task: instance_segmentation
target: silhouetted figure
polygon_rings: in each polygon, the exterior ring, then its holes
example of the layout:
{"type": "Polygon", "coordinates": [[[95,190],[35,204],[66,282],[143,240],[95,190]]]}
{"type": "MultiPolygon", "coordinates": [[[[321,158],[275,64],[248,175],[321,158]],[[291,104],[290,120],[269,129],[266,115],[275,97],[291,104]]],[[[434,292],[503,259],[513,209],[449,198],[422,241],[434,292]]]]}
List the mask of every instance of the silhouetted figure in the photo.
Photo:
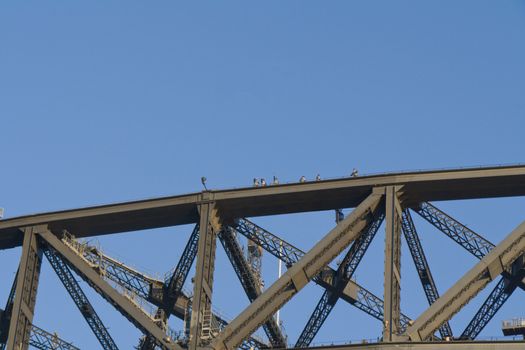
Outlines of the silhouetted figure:
{"type": "Polygon", "coordinates": [[[343,220],[344,219],[344,215],[342,209],[336,209],[335,212],[335,218],[336,224],[343,220]]]}

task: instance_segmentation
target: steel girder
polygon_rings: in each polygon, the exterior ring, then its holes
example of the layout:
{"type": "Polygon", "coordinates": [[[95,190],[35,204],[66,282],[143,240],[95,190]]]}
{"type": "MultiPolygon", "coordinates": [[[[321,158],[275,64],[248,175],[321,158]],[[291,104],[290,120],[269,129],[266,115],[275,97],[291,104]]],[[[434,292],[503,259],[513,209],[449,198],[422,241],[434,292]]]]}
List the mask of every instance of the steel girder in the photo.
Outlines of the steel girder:
{"type": "Polygon", "coordinates": [[[105,254],[95,247],[82,244],[80,244],[78,250],[89,263],[96,268],[100,275],[109,280],[125,288],[131,292],[145,299],[148,299],[152,288],[158,285],[159,281],[135,270],[115,259],[105,254]]]}
{"type": "Polygon", "coordinates": [[[499,281],[485,301],[469,323],[459,338],[462,339],[475,339],[496,313],[507,300],[515,289],[516,285],[512,288],[509,289],[507,284],[505,278],[501,277],[499,281]]]}
{"type": "Polygon", "coordinates": [[[184,319],[184,311],[190,298],[183,293],[167,295],[167,288],[163,281],[154,278],[136,270],[113,258],[107,255],[97,248],[77,241],[70,237],[70,233],[64,233],[70,243],[75,246],[75,250],[83,257],[100,276],[137,297],[146,301],[160,308],[164,308],[167,305],[172,307],[167,307],[169,313],[174,315],[179,318],[184,319]]]}
{"type": "MultiPolygon", "coordinates": [[[[29,345],[35,348],[42,350],[81,350],[74,345],[59,338],[57,334],[52,334],[34,325],[31,325],[31,328],[29,340],[29,345]]],[[[2,316],[5,310],[0,309],[0,321],[2,321],[2,316]]],[[[1,344],[0,348],[5,348],[5,341],[1,344]]]]}
{"type": "Polygon", "coordinates": [[[460,311],[463,306],[486,286],[491,281],[503,272],[509,269],[512,264],[525,250],[525,221],[513,231],[508,236],[469,271],[452,287],[422,314],[407,328],[406,333],[409,338],[414,341],[418,341],[426,339],[446,321],[450,319],[454,314],[460,311]]]}
{"type": "MultiPolygon", "coordinates": [[[[152,297],[152,291],[156,291],[161,288],[162,282],[148,276],[103,253],[100,249],[90,245],[76,241],[68,232],[64,232],[64,237],[70,245],[74,246],[76,251],[105,279],[126,290],[139,298],[149,301],[152,297]]],[[[144,336],[141,340],[139,348],[142,350],[147,349],[154,349],[156,342],[149,336],[144,336]]],[[[164,315],[155,314],[156,324],[165,331],[167,327],[162,323],[164,315]]],[[[101,342],[106,340],[98,338],[101,342]]],[[[111,346],[111,344],[105,345],[102,346],[111,346]]],[[[99,337],[94,329],[95,334],[99,337]]]]}
{"type": "Polygon", "coordinates": [[[403,202],[408,206],[424,201],[453,200],[476,198],[487,198],[525,195],[525,166],[510,166],[475,169],[455,169],[444,171],[434,171],[363,176],[348,178],[252,188],[245,188],[204,192],[86,208],[47,213],[2,220],[0,224],[0,250],[22,245],[19,228],[43,224],[48,225],[55,232],[60,232],[65,229],[76,234],[80,238],[97,235],[125,232],[194,223],[199,222],[198,205],[211,196],[223,213],[228,215],[228,219],[325,210],[333,210],[339,208],[353,208],[376,187],[387,186],[404,186],[403,202]]]}
{"type": "Polygon", "coordinates": [[[369,246],[376,234],[384,218],[384,210],[378,210],[373,220],[368,227],[366,227],[353,244],[343,259],[337,270],[336,275],[335,293],[325,290],[322,296],[299,337],[295,345],[296,348],[308,347],[322,326],[341,295],[342,291],[344,287],[353,275],[369,246]]]}
{"type": "Polygon", "coordinates": [[[316,306],[303,330],[300,335],[294,347],[297,348],[305,348],[309,346],[318,332],[321,328],[325,321],[337,302],[337,298],[332,298],[330,293],[326,290],[325,290],[316,306]]]}
{"type": "Polygon", "coordinates": [[[167,336],[155,323],[153,319],[128,298],[122,295],[103,279],[101,278],[99,274],[79,253],[68,246],[54,235],[51,231],[44,229],[38,233],[52,249],[53,248],[82,279],[94,288],[94,290],[111,303],[120,313],[145,334],[151,334],[155,339],[158,345],[165,349],[183,350],[178,344],[172,342],[167,336]]]}
{"type": "MultiPolygon", "coordinates": [[[[31,325],[31,329],[29,339],[29,345],[42,350],[79,350],[75,346],[61,339],[55,334],[49,333],[34,325],[31,325]]],[[[10,322],[17,282],[18,271],[17,269],[6,304],[5,310],[0,309],[0,349],[4,350],[7,342],[9,322],[10,322]]]]}
{"type": "Polygon", "coordinates": [[[30,338],[29,345],[41,350],[81,350],[70,343],[63,340],[59,338],[56,334],[52,334],[36,326],[32,325],[30,338]]]}
{"type": "Polygon", "coordinates": [[[515,290],[525,275],[524,259],[523,255],[514,262],[511,271],[511,279],[501,277],[499,281],[475,315],[462,333],[459,339],[467,339],[471,340],[475,339],[483,329],[486,326],[515,290]]]}
{"type": "Polygon", "coordinates": [[[469,252],[479,259],[481,259],[493,249],[495,245],[490,242],[475,232],[459,222],[428,202],[422,202],[419,206],[414,209],[420,216],[463,247],[469,252]]]}
{"type": "Polygon", "coordinates": [[[233,228],[239,233],[252,240],[262,247],[268,252],[277,258],[283,261],[287,268],[289,268],[303,257],[306,253],[276,236],[247,219],[239,219],[233,224],[233,228]]]}
{"type": "MultiPolygon", "coordinates": [[[[435,206],[427,202],[422,202],[419,206],[414,209],[419,215],[439,230],[448,236],[474,256],[481,259],[496,246],[478,233],[477,233],[467,227],[435,206]]],[[[487,298],[481,307],[470,322],[462,337],[468,337],[477,336],[493,317],[495,312],[500,308],[508,298],[505,293],[510,290],[499,288],[496,286],[493,291],[487,298]],[[484,310],[488,310],[489,314],[483,315],[484,310]]],[[[507,281],[504,283],[511,285],[517,283],[517,286],[525,291],[525,283],[522,281],[515,282],[513,276],[508,272],[504,270],[502,274],[507,281]]]]}
{"type": "MultiPolygon", "coordinates": [[[[410,252],[429,305],[431,305],[439,298],[439,294],[426,258],[414,224],[410,213],[408,209],[404,209],[402,216],[402,230],[410,252]]],[[[447,337],[452,338],[453,334],[450,326],[448,322],[445,322],[439,329],[440,334],[443,339],[447,337]]]]}
{"type": "MultiPolygon", "coordinates": [[[[139,338],[139,342],[137,346],[137,350],[154,350],[156,347],[155,339],[150,335],[143,335],[139,338]]],[[[156,325],[162,330],[166,331],[168,327],[167,323],[168,317],[163,311],[163,309],[158,308],[155,313],[154,319],[156,320],[156,325]]]]}
{"type": "MultiPolygon", "coordinates": [[[[159,306],[156,312],[155,318],[161,321],[159,325],[162,328],[167,328],[167,320],[171,312],[176,306],[177,300],[181,297],[182,289],[187,278],[190,269],[196,257],[199,237],[199,225],[197,224],[194,228],[176,267],[168,279],[166,279],[162,287],[162,296],[158,296],[159,289],[154,286],[156,285],[150,282],[150,291],[148,296],[162,302],[162,306],[159,306]]],[[[155,341],[149,334],[141,339],[138,346],[139,350],[153,350],[155,346],[155,341]]]]}
{"type": "MultiPolygon", "coordinates": [[[[253,335],[243,341],[238,347],[239,349],[244,350],[249,350],[266,349],[272,347],[260,338],[254,335],[253,335]]],[[[229,322],[217,314],[213,314],[212,322],[217,329],[221,331],[227,326],[229,322]]],[[[189,313],[191,314],[191,309],[189,313]]]]}
{"type": "Polygon", "coordinates": [[[16,286],[14,296],[7,341],[6,345],[8,350],[15,349],[24,350],[28,348],[35,304],[42,259],[42,251],[36,235],[39,230],[34,227],[24,228],[24,239],[20,264],[17,275],[16,286]]]}
{"type": "Polygon", "coordinates": [[[214,268],[217,236],[221,229],[221,223],[214,203],[209,201],[199,205],[200,223],[200,233],[198,245],[196,268],[196,273],[194,279],[194,295],[192,305],[190,328],[189,349],[194,350],[205,343],[208,343],[214,336],[214,331],[212,328],[212,312],[211,308],[212,298],[214,268]]]}
{"type": "MultiPolygon", "coordinates": [[[[380,176],[376,178],[356,179],[351,181],[315,184],[301,184],[284,187],[279,186],[257,189],[243,189],[236,191],[212,191],[188,197],[173,198],[83,209],[57,213],[50,213],[0,222],[0,246],[5,247],[20,244],[22,235],[18,231],[36,224],[50,225],[54,232],[59,232],[63,229],[77,227],[81,236],[121,232],[154,227],[163,227],[192,222],[197,215],[197,206],[201,205],[206,197],[217,203],[228,222],[236,217],[266,215],[282,213],[352,207],[373,187],[386,185],[391,186],[404,185],[407,189],[402,198],[403,204],[410,207],[424,200],[436,200],[518,195],[525,194],[525,186],[523,181],[519,180],[516,186],[521,186],[517,191],[514,185],[521,169],[506,169],[502,172],[498,169],[484,169],[480,171],[454,172],[447,171],[434,174],[398,174],[394,176],[380,176]],[[477,191],[487,189],[480,195],[477,191]],[[308,197],[316,201],[307,201],[308,197]],[[449,192],[447,186],[452,186],[449,192]]],[[[336,279],[335,270],[325,269],[319,275],[319,284],[333,285],[336,279]]],[[[356,297],[362,291],[349,281],[341,297],[346,300],[356,297]]],[[[503,299],[501,292],[495,296],[493,305],[498,305],[503,299]]],[[[508,280],[512,277],[503,265],[501,272],[508,280]]],[[[488,266],[488,274],[498,270],[499,266],[488,266]]],[[[381,318],[385,307],[377,310],[381,318]]],[[[467,237],[462,243],[466,245],[471,243],[467,237]]],[[[468,294],[474,289],[467,285],[468,294]]],[[[473,251],[481,248],[473,246],[473,251]]],[[[523,288],[523,282],[518,285],[523,288]]]]}
{"type": "MultiPolygon", "coordinates": [[[[97,248],[77,241],[68,233],[64,233],[71,245],[75,246],[75,250],[93,266],[90,266],[104,278],[118,286],[132,293],[135,297],[148,302],[156,306],[160,309],[167,306],[165,302],[167,299],[169,307],[170,301],[175,300],[170,311],[168,307],[169,313],[181,319],[184,319],[184,310],[191,302],[190,298],[181,290],[177,293],[177,289],[170,291],[166,283],[162,288],[163,282],[127,266],[123,263],[107,255],[97,248]],[[167,292],[169,295],[165,296],[167,292]]],[[[187,277],[188,269],[191,264],[191,256],[195,259],[194,246],[198,240],[198,230],[194,229],[186,247],[181,257],[181,261],[185,261],[184,268],[178,268],[181,264],[180,260],[173,275],[179,276],[176,280],[181,281],[187,277]],[[186,277],[182,276],[186,272],[186,277]]],[[[247,350],[251,348],[257,349],[269,347],[263,341],[254,338],[250,338],[244,342],[241,346],[247,350]]],[[[213,314],[213,323],[218,325],[217,328],[223,328],[229,323],[216,314],[213,314]]],[[[145,336],[141,341],[147,338],[153,340],[148,344],[143,341],[139,346],[154,346],[155,341],[151,337],[145,336]]],[[[158,314],[155,318],[158,325],[158,314]]],[[[166,281],[175,280],[172,277],[166,281]]]]}
{"type": "MultiPolygon", "coordinates": [[[[233,229],[229,227],[225,227],[219,234],[219,239],[233,267],[250,302],[254,302],[262,293],[258,279],[253,272],[248,262],[245,258],[240,244],[233,233],[233,229]]],[[[283,348],[287,346],[286,339],[283,335],[279,326],[274,318],[270,317],[263,325],[264,330],[268,337],[273,347],[283,348]]]]}
{"type": "MultiPolygon", "coordinates": [[[[251,239],[261,246],[267,251],[278,259],[282,260],[288,268],[295,264],[306,253],[250,221],[246,219],[238,219],[234,225],[235,230],[249,239],[251,239]]],[[[384,304],[383,300],[355,282],[350,279],[347,284],[341,295],[342,299],[364,312],[382,322],[384,315],[384,304]]],[[[329,291],[335,291],[335,281],[336,271],[328,267],[315,277],[313,281],[329,291]]],[[[404,330],[411,319],[407,316],[401,313],[401,325],[404,330]]]]}
{"type": "Polygon", "coordinates": [[[168,300],[173,301],[180,292],[181,292],[188,275],[189,271],[195,260],[197,253],[199,238],[199,224],[196,224],[187,243],[180,259],[169,280],[165,281],[167,292],[166,292],[168,300]]]}
{"type": "MultiPolygon", "coordinates": [[[[480,259],[493,249],[496,246],[479,234],[470,229],[455,219],[445,213],[430,203],[422,202],[419,207],[414,210],[422,217],[465,249],[470,253],[480,259]]],[[[521,289],[525,290],[525,278],[518,285],[521,289]]],[[[511,278],[510,274],[506,271],[502,271],[505,278],[511,278]]]]}
{"type": "Polygon", "coordinates": [[[66,263],[58,253],[53,249],[45,245],[44,252],[47,259],[54,270],[77,307],[100,343],[102,348],[106,350],[118,350],[118,348],[105,326],[79,285],[66,263]]]}
{"type": "MultiPolygon", "coordinates": [[[[507,341],[503,340],[485,341],[443,341],[421,342],[408,342],[368,343],[365,339],[363,342],[358,344],[334,345],[319,346],[311,349],[320,350],[499,350],[522,350],[525,346],[525,341],[507,341]]],[[[300,350],[298,349],[289,349],[292,350],[300,350]]]]}
{"type": "Polygon", "coordinates": [[[373,191],[347,218],[342,221],[321,240],[280,278],[225,328],[211,344],[214,349],[218,350],[234,348],[246,338],[307,284],[312,279],[334,258],[353,241],[357,238],[357,234],[371,221],[372,213],[376,211],[383,196],[379,191],[373,191]]]}
{"type": "Polygon", "coordinates": [[[17,270],[10,291],[6,304],[5,309],[1,310],[0,325],[0,350],[4,350],[7,342],[9,328],[12,311],[14,300],[19,270],[17,270]]]}
{"type": "Polygon", "coordinates": [[[383,341],[392,342],[402,330],[400,315],[401,279],[401,228],[400,219],[402,211],[398,198],[398,189],[392,186],[386,187],[385,206],[385,215],[386,213],[384,268],[384,303],[383,341]]]}

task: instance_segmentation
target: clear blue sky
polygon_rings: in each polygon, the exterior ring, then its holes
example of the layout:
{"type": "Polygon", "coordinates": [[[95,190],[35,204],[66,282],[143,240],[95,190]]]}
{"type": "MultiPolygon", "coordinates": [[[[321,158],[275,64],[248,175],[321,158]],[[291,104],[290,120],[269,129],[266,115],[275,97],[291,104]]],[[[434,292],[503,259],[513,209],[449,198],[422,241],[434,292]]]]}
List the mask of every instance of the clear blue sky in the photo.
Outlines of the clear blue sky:
{"type": "MultiPolygon", "coordinates": [[[[355,166],[363,173],[524,162],[525,92],[525,3],[521,1],[340,1],[190,2],[101,1],[77,2],[3,1],[0,7],[0,204],[10,216],[201,190],[200,177],[207,176],[209,188],[248,187],[254,177],[278,176],[283,181],[297,181],[300,176],[346,177],[355,166]]],[[[175,265],[192,227],[180,227],[97,239],[104,249],[137,267],[162,274],[175,265]]],[[[98,348],[98,344],[46,262],[43,269],[35,322],[86,349],[98,348]]],[[[523,219],[523,198],[440,204],[493,242],[498,242],[523,219]]],[[[427,225],[417,222],[441,293],[476,261],[427,225]]],[[[305,250],[333,226],[332,212],[255,220],[305,250]]],[[[380,325],[341,301],[315,341],[375,338],[380,334],[380,325]]],[[[237,282],[221,248],[217,248],[220,269],[215,278],[216,305],[232,317],[248,303],[240,290],[229,288],[237,282]]],[[[317,286],[309,286],[282,311],[290,341],[294,343],[322,291],[317,286]]],[[[98,297],[88,292],[122,350],[135,346],[139,333],[98,297]]],[[[382,296],[383,236],[378,235],[356,278],[377,294],[382,296]]],[[[426,305],[407,252],[403,252],[403,310],[415,318],[426,305]]],[[[0,251],[0,305],[6,298],[21,250],[0,251]]],[[[500,335],[499,320],[525,314],[522,291],[518,291],[482,335],[500,335]]],[[[481,301],[479,297],[452,321],[459,335],[481,301]]],[[[265,258],[265,276],[268,286],[275,277],[276,260],[265,258]]]]}

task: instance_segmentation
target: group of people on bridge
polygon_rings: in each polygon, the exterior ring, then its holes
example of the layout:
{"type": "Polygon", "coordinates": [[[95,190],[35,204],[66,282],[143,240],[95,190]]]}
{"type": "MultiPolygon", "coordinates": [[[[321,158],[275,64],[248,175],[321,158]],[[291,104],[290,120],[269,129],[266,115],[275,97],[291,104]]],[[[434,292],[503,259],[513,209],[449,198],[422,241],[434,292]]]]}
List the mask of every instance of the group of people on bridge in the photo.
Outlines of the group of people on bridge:
{"type": "MultiPolygon", "coordinates": [[[[263,187],[267,186],[267,181],[263,178],[254,178],[253,181],[253,186],[256,187],[263,187]]],[[[273,175],[273,179],[270,185],[278,185],[279,181],[277,177],[273,175]]],[[[354,167],[350,176],[353,177],[357,177],[358,175],[358,170],[354,167]]],[[[304,175],[300,177],[299,182],[302,183],[308,182],[305,176],[304,175]]],[[[318,173],[315,178],[315,181],[321,181],[321,177],[318,173]]]]}

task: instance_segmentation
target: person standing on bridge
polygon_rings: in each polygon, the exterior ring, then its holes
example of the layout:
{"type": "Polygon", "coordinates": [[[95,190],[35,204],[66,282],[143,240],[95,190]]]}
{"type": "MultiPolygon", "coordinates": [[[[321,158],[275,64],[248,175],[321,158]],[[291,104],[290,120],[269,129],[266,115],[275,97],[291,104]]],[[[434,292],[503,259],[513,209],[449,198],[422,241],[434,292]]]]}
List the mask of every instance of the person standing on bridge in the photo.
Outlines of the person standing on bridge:
{"type": "Polygon", "coordinates": [[[306,179],[304,175],[302,177],[301,175],[299,182],[302,183],[306,182],[306,179]]]}
{"type": "Polygon", "coordinates": [[[253,186],[255,187],[259,187],[259,180],[256,178],[254,178],[253,181],[253,186]]]}

